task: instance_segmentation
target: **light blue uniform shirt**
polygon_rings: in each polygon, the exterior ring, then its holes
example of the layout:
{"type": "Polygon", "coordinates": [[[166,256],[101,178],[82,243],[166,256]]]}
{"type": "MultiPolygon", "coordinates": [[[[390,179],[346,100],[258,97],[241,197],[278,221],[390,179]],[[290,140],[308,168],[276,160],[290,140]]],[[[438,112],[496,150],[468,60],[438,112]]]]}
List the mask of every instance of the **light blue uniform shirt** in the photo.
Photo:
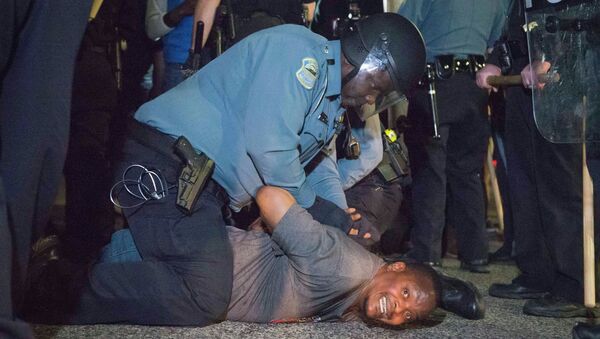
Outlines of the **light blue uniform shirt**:
{"type": "Polygon", "coordinates": [[[359,143],[361,147],[361,153],[358,159],[339,159],[337,163],[343,190],[346,190],[352,187],[375,169],[383,159],[383,145],[381,125],[378,114],[369,118],[360,126],[352,126],[352,133],[359,143]]]}
{"type": "MultiPolygon", "coordinates": [[[[343,113],[340,103],[341,82],[340,41],[329,41],[299,25],[282,25],[255,33],[232,47],[194,75],[171,90],[142,106],[135,115],[136,119],[174,137],[185,135],[195,148],[214,160],[216,164],[213,177],[229,194],[231,207],[237,210],[251,201],[259,187],[266,184],[284,188],[292,194],[301,206],[308,207],[314,203],[315,191],[307,182],[304,167],[334,135],[338,119],[343,113]]],[[[315,173],[337,173],[335,166],[323,161],[317,167],[329,167],[315,173]]],[[[329,192],[319,192],[323,198],[328,199],[329,192]]]]}
{"type": "Polygon", "coordinates": [[[500,37],[511,0],[406,0],[397,13],[413,22],[422,33],[425,43],[428,62],[433,62],[436,56],[452,54],[464,57],[469,54],[478,55],[485,55],[486,49],[493,46],[494,42],[500,37]]]}

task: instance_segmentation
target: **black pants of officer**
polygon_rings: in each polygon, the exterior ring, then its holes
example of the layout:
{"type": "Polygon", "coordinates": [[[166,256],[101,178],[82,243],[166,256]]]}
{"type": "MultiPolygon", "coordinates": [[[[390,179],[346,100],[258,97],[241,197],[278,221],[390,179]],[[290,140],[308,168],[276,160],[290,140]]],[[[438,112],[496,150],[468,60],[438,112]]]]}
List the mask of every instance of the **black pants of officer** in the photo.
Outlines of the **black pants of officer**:
{"type": "Polygon", "coordinates": [[[581,144],[554,144],[544,139],[537,129],[534,121],[531,97],[527,88],[516,87],[507,89],[506,126],[506,139],[507,165],[511,207],[513,211],[516,262],[522,273],[513,281],[521,285],[547,291],[574,302],[583,302],[582,233],[582,152],[581,144]]]}
{"type": "MultiPolygon", "coordinates": [[[[74,323],[110,323],[121,322],[150,325],[178,325],[201,326],[224,320],[232,288],[232,254],[221,210],[228,200],[224,190],[213,181],[209,181],[191,214],[184,213],[175,205],[177,181],[181,167],[180,161],[150,148],[133,139],[125,141],[123,160],[116,175],[118,179],[128,166],[137,164],[153,171],[157,171],[170,189],[167,196],[158,200],[151,200],[135,208],[125,208],[124,212],[137,247],[142,257],[142,262],[112,263],[99,263],[93,266],[89,272],[85,286],[81,295],[76,295],[78,305],[70,321],[74,323]]],[[[120,205],[131,206],[141,202],[123,190],[118,196],[120,205]]],[[[131,171],[126,179],[137,180],[140,172],[131,171]]]]}
{"type": "MultiPolygon", "coordinates": [[[[69,0],[33,1],[30,11],[16,13],[10,8],[11,2],[2,2],[0,25],[3,32],[17,36],[15,29],[22,27],[18,24],[5,19],[4,15],[18,17],[28,13],[28,18],[20,32],[15,50],[3,80],[0,100],[1,152],[0,170],[4,188],[5,214],[0,223],[0,337],[31,337],[27,326],[15,320],[16,310],[21,300],[32,240],[45,226],[59,186],[66,149],[68,135],[71,88],[74,59],[86,25],[91,1],[69,0]]],[[[17,11],[27,9],[26,2],[18,2],[17,11]]],[[[2,54],[11,48],[10,44],[2,46],[2,54]]]]}
{"type": "Polygon", "coordinates": [[[440,140],[432,139],[433,134],[430,99],[427,88],[419,88],[409,102],[408,116],[412,126],[406,134],[406,142],[409,149],[413,179],[412,190],[412,208],[413,227],[411,233],[411,241],[414,247],[408,255],[412,259],[424,262],[440,262],[443,230],[447,223],[456,226],[459,257],[464,261],[487,260],[488,248],[485,226],[484,194],[481,174],[484,162],[490,130],[486,111],[487,93],[477,87],[470,73],[456,73],[449,80],[436,80],[440,140]]]}

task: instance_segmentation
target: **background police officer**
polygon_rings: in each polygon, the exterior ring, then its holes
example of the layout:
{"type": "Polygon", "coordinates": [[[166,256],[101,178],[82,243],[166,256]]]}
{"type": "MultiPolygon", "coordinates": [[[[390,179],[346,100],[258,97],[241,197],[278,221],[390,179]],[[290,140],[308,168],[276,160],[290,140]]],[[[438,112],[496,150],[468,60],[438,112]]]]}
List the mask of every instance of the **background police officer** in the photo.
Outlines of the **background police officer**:
{"type": "Polygon", "coordinates": [[[432,103],[427,86],[420,87],[409,102],[408,116],[413,128],[407,131],[406,140],[409,149],[413,179],[412,190],[412,207],[413,227],[410,237],[414,247],[407,255],[413,259],[437,265],[441,262],[441,246],[443,230],[447,223],[456,227],[458,250],[463,268],[476,272],[486,272],[488,249],[485,221],[484,197],[481,174],[490,133],[486,109],[487,93],[476,86],[473,75],[476,69],[482,66],[487,47],[491,47],[502,31],[509,0],[499,1],[453,0],[439,1],[411,0],[404,3],[398,12],[413,21],[422,32],[427,48],[427,61],[435,71],[436,75],[433,80],[437,89],[437,106],[439,114],[439,138],[433,138],[432,103]]]}

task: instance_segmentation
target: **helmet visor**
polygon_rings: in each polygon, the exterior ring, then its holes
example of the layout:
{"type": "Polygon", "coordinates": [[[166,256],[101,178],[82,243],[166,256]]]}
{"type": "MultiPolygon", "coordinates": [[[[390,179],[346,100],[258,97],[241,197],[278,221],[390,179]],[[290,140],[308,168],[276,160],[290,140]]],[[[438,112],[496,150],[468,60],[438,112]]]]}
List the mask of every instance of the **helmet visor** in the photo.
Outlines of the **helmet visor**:
{"type": "Polygon", "coordinates": [[[406,100],[405,95],[399,89],[396,78],[394,75],[394,62],[387,48],[387,37],[383,33],[379,42],[375,44],[361,65],[356,75],[357,79],[369,79],[369,85],[378,92],[374,104],[366,104],[362,106],[358,113],[359,117],[364,121],[371,116],[377,114],[402,101],[406,100]]]}

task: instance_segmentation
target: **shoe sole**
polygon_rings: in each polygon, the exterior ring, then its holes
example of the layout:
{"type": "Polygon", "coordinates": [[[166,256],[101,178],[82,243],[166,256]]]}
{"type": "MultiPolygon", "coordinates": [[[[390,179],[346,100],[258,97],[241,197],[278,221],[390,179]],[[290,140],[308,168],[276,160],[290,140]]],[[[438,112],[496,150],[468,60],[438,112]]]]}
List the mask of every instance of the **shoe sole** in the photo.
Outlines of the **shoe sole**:
{"type": "Polygon", "coordinates": [[[488,294],[493,297],[505,299],[538,299],[544,296],[546,292],[536,292],[517,294],[511,294],[493,293],[490,291],[488,291],[488,294]]]}
{"type": "Polygon", "coordinates": [[[580,309],[569,311],[564,311],[557,315],[556,313],[551,312],[545,313],[547,312],[541,312],[533,311],[523,308],[523,313],[528,315],[544,317],[557,318],[573,318],[582,317],[597,318],[599,314],[598,315],[599,309],[580,309]]]}

